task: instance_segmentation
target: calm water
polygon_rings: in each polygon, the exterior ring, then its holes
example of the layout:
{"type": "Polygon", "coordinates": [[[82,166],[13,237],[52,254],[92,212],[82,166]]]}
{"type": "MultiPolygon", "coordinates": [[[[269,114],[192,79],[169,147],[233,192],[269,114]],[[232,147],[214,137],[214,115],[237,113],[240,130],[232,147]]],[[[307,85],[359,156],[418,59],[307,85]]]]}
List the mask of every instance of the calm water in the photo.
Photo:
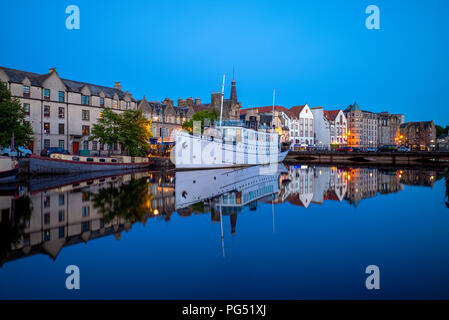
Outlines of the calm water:
{"type": "Polygon", "coordinates": [[[360,299],[449,298],[449,220],[447,171],[427,169],[387,169],[300,166],[187,172],[168,174],[149,172],[105,177],[97,176],[70,176],[33,179],[21,185],[0,185],[0,298],[50,298],[73,299],[85,298],[164,299],[360,299]],[[78,265],[81,275],[81,289],[70,291],[65,288],[65,268],[69,265],[78,265]],[[376,264],[380,269],[380,290],[365,289],[365,267],[376,264]]]}

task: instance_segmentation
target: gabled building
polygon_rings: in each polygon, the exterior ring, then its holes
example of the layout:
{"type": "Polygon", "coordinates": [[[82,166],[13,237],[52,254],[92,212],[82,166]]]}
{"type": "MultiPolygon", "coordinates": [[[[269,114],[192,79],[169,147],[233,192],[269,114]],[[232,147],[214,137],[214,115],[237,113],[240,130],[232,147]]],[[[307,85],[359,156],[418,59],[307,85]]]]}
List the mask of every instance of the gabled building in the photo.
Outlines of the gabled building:
{"type": "Polygon", "coordinates": [[[305,147],[315,144],[314,131],[314,116],[310,107],[306,104],[304,105],[294,106],[289,109],[291,115],[290,140],[292,143],[292,148],[297,147],[305,147]]]}
{"type": "Polygon", "coordinates": [[[347,107],[344,111],[344,113],[347,119],[347,145],[353,147],[361,148],[374,147],[378,147],[378,118],[377,114],[367,111],[363,111],[358,105],[356,101],[354,104],[347,107]]]}
{"type": "Polygon", "coordinates": [[[330,130],[330,144],[335,147],[345,146],[347,143],[347,120],[345,115],[343,111],[339,109],[340,110],[324,110],[324,115],[329,122],[330,130]]]}
{"type": "Polygon", "coordinates": [[[142,111],[147,118],[153,122],[151,127],[153,138],[159,139],[163,137],[165,142],[174,142],[174,132],[182,129],[182,124],[193,116],[194,112],[193,108],[190,107],[174,106],[173,101],[167,98],[162,101],[162,103],[158,101],[147,101],[145,97],[138,102],[137,108],[142,111]]]}
{"type": "Polygon", "coordinates": [[[102,110],[106,107],[110,108],[119,113],[125,110],[137,108],[137,100],[133,98],[130,92],[122,90],[120,82],[116,82],[113,87],[109,87],[61,78],[55,68],[50,68],[48,73],[40,74],[31,72],[0,67],[0,79],[7,87],[13,96],[19,99],[25,111],[27,121],[31,124],[33,131],[33,141],[28,147],[36,154],[40,153],[42,149],[50,147],[61,147],[75,154],[82,149],[96,152],[110,148],[115,152],[120,152],[120,145],[106,146],[100,145],[98,141],[88,141],[92,127],[101,116],[102,110]]]}

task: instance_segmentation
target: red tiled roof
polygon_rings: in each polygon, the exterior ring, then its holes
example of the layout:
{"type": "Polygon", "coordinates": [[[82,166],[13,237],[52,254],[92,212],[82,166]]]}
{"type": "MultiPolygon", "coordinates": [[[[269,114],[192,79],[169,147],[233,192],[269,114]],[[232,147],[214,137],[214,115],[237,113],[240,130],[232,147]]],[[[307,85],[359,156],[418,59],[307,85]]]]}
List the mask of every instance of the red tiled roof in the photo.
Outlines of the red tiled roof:
{"type": "Polygon", "coordinates": [[[336,118],[340,110],[324,110],[323,113],[326,118],[330,121],[334,121],[336,118]]]}

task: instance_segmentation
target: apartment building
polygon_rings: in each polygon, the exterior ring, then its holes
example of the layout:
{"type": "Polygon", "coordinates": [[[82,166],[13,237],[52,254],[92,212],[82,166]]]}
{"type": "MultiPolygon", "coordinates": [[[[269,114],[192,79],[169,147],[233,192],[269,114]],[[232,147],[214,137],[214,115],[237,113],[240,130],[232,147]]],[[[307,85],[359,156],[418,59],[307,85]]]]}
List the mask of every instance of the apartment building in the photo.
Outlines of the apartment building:
{"type": "Polygon", "coordinates": [[[307,146],[315,144],[314,131],[314,116],[310,107],[306,104],[304,105],[294,106],[289,109],[291,115],[290,140],[292,142],[292,146],[307,146]]]}
{"type": "Polygon", "coordinates": [[[347,145],[353,147],[363,148],[370,147],[378,147],[378,115],[375,113],[367,111],[362,111],[356,101],[354,104],[347,107],[344,111],[344,113],[347,119],[347,145]]]}
{"type": "Polygon", "coordinates": [[[400,129],[400,142],[411,149],[416,150],[428,150],[426,151],[434,150],[436,146],[436,130],[433,121],[421,121],[419,122],[410,122],[401,124],[400,129]]]}
{"type": "Polygon", "coordinates": [[[382,112],[378,114],[378,146],[389,145],[395,145],[399,144],[400,136],[400,126],[404,118],[403,115],[397,114],[391,114],[387,112],[382,112]]]}
{"type": "Polygon", "coordinates": [[[28,147],[36,154],[40,153],[42,149],[50,147],[61,147],[75,154],[80,150],[89,150],[95,152],[109,148],[114,152],[120,152],[119,146],[103,146],[97,141],[88,141],[92,127],[101,116],[102,110],[106,107],[110,108],[117,112],[123,112],[124,110],[137,108],[137,100],[133,98],[130,92],[122,90],[120,82],[116,82],[113,88],[60,78],[56,68],[50,68],[48,73],[41,74],[7,68],[0,66],[0,81],[6,84],[13,97],[18,98],[23,105],[26,115],[26,121],[29,121],[33,129],[34,140],[28,147]]]}
{"type": "Polygon", "coordinates": [[[325,110],[324,115],[329,122],[330,130],[330,144],[334,147],[338,147],[343,146],[347,144],[347,120],[345,115],[343,111],[339,109],[340,110],[325,110]]]}

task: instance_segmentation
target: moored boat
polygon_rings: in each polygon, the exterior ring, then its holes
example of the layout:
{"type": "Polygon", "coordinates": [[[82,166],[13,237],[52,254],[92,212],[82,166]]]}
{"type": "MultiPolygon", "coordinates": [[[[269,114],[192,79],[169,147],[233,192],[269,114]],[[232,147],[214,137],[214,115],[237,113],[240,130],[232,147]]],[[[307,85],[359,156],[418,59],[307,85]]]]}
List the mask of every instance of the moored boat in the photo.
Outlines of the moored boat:
{"type": "Polygon", "coordinates": [[[59,154],[55,153],[48,157],[44,157],[32,155],[29,160],[29,174],[49,174],[72,173],[90,172],[99,171],[128,170],[140,170],[149,167],[153,162],[151,158],[143,157],[119,156],[107,157],[85,156],[59,154]]]}
{"type": "Polygon", "coordinates": [[[16,177],[18,173],[18,166],[17,162],[12,160],[10,157],[6,157],[0,156],[0,183],[9,182],[15,180],[16,177]]]}

